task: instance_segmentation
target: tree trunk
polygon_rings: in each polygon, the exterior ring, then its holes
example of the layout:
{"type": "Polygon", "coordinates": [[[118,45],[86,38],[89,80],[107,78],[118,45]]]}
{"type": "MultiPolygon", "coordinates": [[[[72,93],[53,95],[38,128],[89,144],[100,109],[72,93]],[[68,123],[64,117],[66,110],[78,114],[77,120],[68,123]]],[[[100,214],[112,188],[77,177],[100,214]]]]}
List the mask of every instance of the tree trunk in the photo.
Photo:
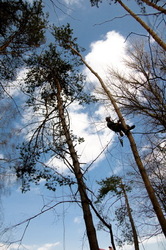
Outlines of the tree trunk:
{"type": "Polygon", "coordinates": [[[166,14],[166,9],[163,8],[163,7],[156,4],[151,1],[147,0],[143,0],[141,1],[147,4],[147,5],[161,12],[166,14]]]}
{"type": "MultiPolygon", "coordinates": [[[[150,181],[145,168],[144,167],[138,152],[136,144],[134,139],[130,131],[129,131],[127,135],[130,145],[132,151],[141,176],[143,180],[144,184],[150,199],[153,206],[154,212],[155,212],[164,234],[166,237],[166,220],[164,216],[163,212],[156,196],[153,188],[150,181]]],[[[113,106],[116,113],[117,113],[118,117],[122,124],[125,129],[127,130],[127,126],[124,119],[119,107],[118,106],[113,96],[107,87],[104,83],[102,79],[90,66],[84,59],[80,53],[71,46],[69,44],[70,50],[71,48],[73,52],[79,56],[84,64],[99,81],[104,91],[111,102],[113,106]]]]}
{"type": "Polygon", "coordinates": [[[122,188],[124,196],[127,209],[127,211],[129,218],[132,230],[134,243],[135,249],[135,250],[139,250],[139,245],[137,232],[136,230],[134,221],[132,215],[130,206],[126,191],[124,186],[122,182],[122,188]]]}
{"type": "Polygon", "coordinates": [[[135,141],[130,131],[127,136],[130,142],[131,147],[135,160],[135,161],[137,165],[147,191],[150,199],[153,206],[153,208],[157,216],[159,222],[161,226],[163,232],[166,238],[166,220],[164,216],[163,212],[157,198],[148,176],[146,170],[143,165],[141,159],[139,155],[135,141]]]}
{"type": "Polygon", "coordinates": [[[153,29],[150,28],[141,18],[132,11],[124,4],[123,4],[121,0],[117,0],[118,3],[133,17],[136,21],[140,23],[143,28],[147,30],[147,31],[154,39],[165,51],[166,49],[166,43],[164,43],[164,41],[159,37],[158,36],[153,30],[153,29]]]}
{"type": "Polygon", "coordinates": [[[98,212],[91,201],[90,200],[90,204],[96,215],[103,224],[104,225],[109,229],[111,242],[113,249],[114,250],[116,250],[114,239],[112,228],[112,225],[107,223],[104,219],[98,212]]]}
{"type": "Polygon", "coordinates": [[[77,153],[74,147],[73,143],[68,126],[67,125],[65,117],[63,105],[63,101],[61,97],[61,88],[58,80],[56,80],[57,92],[57,98],[59,115],[61,122],[64,134],[66,138],[66,140],[72,161],[73,166],[72,168],[74,173],[77,180],[78,188],[80,196],[84,219],[87,233],[87,235],[90,247],[90,250],[99,250],[99,249],[96,232],[93,222],[92,215],[90,209],[89,200],[87,196],[86,189],[86,187],[83,180],[83,175],[81,172],[80,164],[79,162],[77,153]]]}

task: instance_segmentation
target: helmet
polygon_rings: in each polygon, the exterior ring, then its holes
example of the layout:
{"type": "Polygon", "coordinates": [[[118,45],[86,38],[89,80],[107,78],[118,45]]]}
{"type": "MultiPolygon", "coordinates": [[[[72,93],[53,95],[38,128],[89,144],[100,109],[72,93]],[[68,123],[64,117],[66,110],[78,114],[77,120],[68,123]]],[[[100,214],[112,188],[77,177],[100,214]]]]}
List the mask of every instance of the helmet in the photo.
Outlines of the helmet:
{"type": "Polygon", "coordinates": [[[111,120],[109,119],[112,117],[106,117],[105,119],[107,122],[111,120]]]}

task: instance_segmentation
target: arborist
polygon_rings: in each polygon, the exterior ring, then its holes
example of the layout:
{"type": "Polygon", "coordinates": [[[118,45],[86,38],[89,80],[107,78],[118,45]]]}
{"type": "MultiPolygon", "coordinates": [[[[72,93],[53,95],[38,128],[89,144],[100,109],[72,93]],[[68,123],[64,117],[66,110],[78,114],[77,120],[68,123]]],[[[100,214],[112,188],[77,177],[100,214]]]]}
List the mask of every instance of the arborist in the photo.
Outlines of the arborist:
{"type": "Polygon", "coordinates": [[[128,125],[127,124],[127,129],[125,129],[120,121],[116,122],[112,121],[111,118],[112,117],[106,117],[107,125],[107,127],[111,129],[113,131],[117,133],[119,133],[119,134],[122,138],[124,135],[125,134],[126,134],[131,130],[135,128],[135,125],[130,126],[128,125]]]}

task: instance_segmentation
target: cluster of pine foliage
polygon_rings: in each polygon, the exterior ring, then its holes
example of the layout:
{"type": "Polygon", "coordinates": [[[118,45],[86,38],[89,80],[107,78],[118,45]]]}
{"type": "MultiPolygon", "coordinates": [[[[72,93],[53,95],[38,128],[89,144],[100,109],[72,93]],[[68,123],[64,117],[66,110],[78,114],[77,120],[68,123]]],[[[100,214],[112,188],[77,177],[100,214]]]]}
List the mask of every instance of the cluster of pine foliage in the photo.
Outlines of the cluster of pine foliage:
{"type": "MultiPolygon", "coordinates": [[[[57,187],[65,186],[79,191],[71,194],[73,200],[81,205],[90,250],[99,250],[99,245],[92,213],[98,218],[100,229],[107,228],[110,234],[112,247],[116,250],[116,244],[121,246],[125,243],[134,244],[134,249],[139,250],[139,231],[135,219],[138,214],[130,200],[131,194],[135,193],[135,179],[140,180],[138,188],[144,195],[147,206],[143,208],[140,203],[140,213],[144,220],[156,218],[157,222],[151,236],[161,233],[166,234],[166,223],[165,219],[166,209],[166,171],[164,167],[166,162],[165,152],[166,112],[166,44],[162,38],[122,1],[109,1],[109,4],[118,4],[130,15],[148,32],[148,36],[141,42],[136,41],[128,52],[130,57],[125,63],[132,73],[125,76],[119,72],[110,69],[111,84],[106,84],[101,77],[85,60],[81,54],[84,50],[80,47],[69,24],[59,27],[48,24],[48,16],[44,10],[44,4],[42,0],[32,2],[20,0],[1,0],[0,5],[0,99],[1,104],[0,133],[1,137],[0,142],[1,149],[0,154],[0,182],[1,194],[7,188],[5,183],[10,183],[11,179],[20,182],[23,193],[29,190],[33,184],[39,184],[42,179],[47,189],[56,192],[57,187]],[[137,147],[132,131],[127,134],[133,156],[133,168],[137,171],[131,171],[128,183],[120,176],[113,175],[97,182],[99,188],[97,194],[91,198],[93,193],[87,185],[85,177],[86,172],[82,165],[76,146],[87,139],[77,136],[70,126],[70,114],[69,107],[74,103],[86,106],[100,101],[99,94],[97,98],[86,91],[85,87],[86,78],[81,72],[81,66],[87,67],[100,83],[102,91],[101,96],[105,95],[105,101],[115,113],[125,128],[127,128],[126,119],[133,117],[143,121],[141,135],[148,146],[143,153],[137,147]],[[57,165],[51,168],[47,162],[52,158],[56,165],[60,161],[69,169],[69,175],[62,174],[57,165]],[[114,219],[104,212],[104,204],[108,206],[113,203],[118,204],[114,212],[114,219]],[[115,233],[110,222],[116,222],[121,231],[121,236],[114,239],[115,233]],[[30,115],[29,124],[22,124],[21,117],[22,113],[30,115]],[[46,32],[51,29],[52,43],[48,44],[46,32]],[[17,81],[17,94],[15,99],[12,88],[17,81]],[[151,38],[155,39],[153,43],[149,42],[151,38]],[[19,127],[15,125],[16,121],[20,123],[19,127]],[[22,133],[22,139],[17,135],[22,133]],[[20,74],[24,76],[19,79],[20,74]]],[[[146,7],[152,7],[157,13],[160,22],[166,12],[165,6],[159,1],[142,0],[144,1],[135,1],[139,6],[142,13],[148,15],[146,7]]],[[[100,8],[101,0],[91,0],[91,5],[100,8]]]]}

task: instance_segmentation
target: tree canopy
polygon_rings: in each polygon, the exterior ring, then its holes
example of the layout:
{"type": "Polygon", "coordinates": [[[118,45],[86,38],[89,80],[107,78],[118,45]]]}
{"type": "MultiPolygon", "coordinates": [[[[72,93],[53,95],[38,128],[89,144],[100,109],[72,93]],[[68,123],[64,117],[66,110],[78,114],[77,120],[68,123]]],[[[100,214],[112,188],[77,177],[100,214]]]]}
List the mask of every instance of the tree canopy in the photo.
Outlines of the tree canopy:
{"type": "MultiPolygon", "coordinates": [[[[70,24],[60,26],[56,25],[49,25],[49,37],[51,43],[47,43],[45,33],[47,29],[47,15],[44,10],[43,1],[27,1],[19,0],[13,1],[5,0],[0,2],[0,20],[2,24],[0,28],[0,83],[1,87],[0,96],[2,114],[0,118],[1,136],[0,144],[2,149],[0,174],[2,187],[8,171],[16,177],[21,187],[22,192],[30,191],[32,186],[40,184],[53,192],[55,198],[57,190],[66,188],[68,195],[68,201],[62,196],[57,204],[68,202],[77,203],[82,212],[90,250],[98,250],[99,246],[94,217],[96,216],[109,232],[114,250],[116,250],[115,242],[120,245],[127,243],[134,244],[135,250],[139,249],[139,242],[137,230],[141,240],[150,235],[162,233],[166,235],[165,214],[166,209],[165,198],[165,143],[166,116],[165,103],[165,42],[159,37],[160,33],[148,26],[141,17],[128,8],[124,1],[116,0],[109,1],[110,4],[118,4],[148,32],[143,43],[133,41],[128,52],[128,60],[124,61],[125,73],[108,68],[109,74],[109,82],[104,79],[88,62],[81,53],[85,51],[79,45],[70,24]],[[72,129],[71,122],[74,115],[71,110],[78,107],[84,107],[84,113],[87,107],[95,109],[96,102],[101,107],[106,104],[110,113],[116,116],[126,132],[123,139],[129,142],[129,158],[123,171],[123,175],[115,175],[108,171],[107,178],[96,181],[97,177],[93,177],[94,191],[89,179],[89,169],[97,159],[102,160],[107,158],[109,152],[109,159],[114,169],[125,160],[119,157],[123,148],[126,161],[127,157],[127,146],[119,149],[117,141],[112,139],[100,153],[90,164],[80,160],[85,149],[80,150],[79,145],[87,139],[77,134],[77,119],[72,129]],[[91,88],[89,81],[82,72],[86,72],[85,68],[90,71],[98,82],[95,90],[91,88]],[[16,95],[8,93],[6,88],[15,81],[18,89],[16,95]],[[138,122],[136,126],[137,132],[127,130],[130,119],[138,122]],[[114,147],[117,147],[117,156],[119,162],[115,161],[114,147]],[[18,80],[17,72],[25,69],[18,80]],[[116,231],[120,226],[121,230],[120,239],[116,231]],[[93,95],[99,86],[97,97],[93,95]],[[105,211],[105,203],[109,208],[105,211]],[[155,225],[151,223],[155,218],[155,225]],[[5,151],[2,145],[6,146],[5,151]],[[46,42],[45,46],[40,46],[46,42]]],[[[146,5],[152,7],[157,14],[156,19],[165,12],[161,1],[142,1],[136,0],[142,15],[146,15],[146,5]]],[[[21,244],[30,221],[47,210],[44,205],[39,214],[16,224],[16,227],[27,223],[19,241],[21,244]]],[[[97,136],[105,132],[96,130],[94,121],[94,130],[89,132],[97,136]]],[[[91,4],[98,6],[103,0],[90,0],[91,4]]],[[[89,130],[89,118],[92,112],[88,112],[86,130],[89,130]]],[[[105,171],[105,165],[101,165],[101,173],[105,171]]],[[[101,124],[105,123],[97,117],[96,121],[101,124]]],[[[55,204],[47,207],[54,208],[55,204]]],[[[4,230],[5,234],[9,228],[4,230]]]]}
{"type": "Polygon", "coordinates": [[[1,80],[4,79],[8,80],[13,78],[15,75],[16,69],[22,65],[24,56],[26,52],[30,51],[33,49],[38,47],[45,42],[45,34],[44,36],[46,25],[46,18],[43,9],[42,1],[34,1],[31,3],[24,1],[20,0],[16,1],[5,0],[0,2],[0,21],[1,25],[0,30],[0,65],[1,71],[0,69],[1,80]]]}

